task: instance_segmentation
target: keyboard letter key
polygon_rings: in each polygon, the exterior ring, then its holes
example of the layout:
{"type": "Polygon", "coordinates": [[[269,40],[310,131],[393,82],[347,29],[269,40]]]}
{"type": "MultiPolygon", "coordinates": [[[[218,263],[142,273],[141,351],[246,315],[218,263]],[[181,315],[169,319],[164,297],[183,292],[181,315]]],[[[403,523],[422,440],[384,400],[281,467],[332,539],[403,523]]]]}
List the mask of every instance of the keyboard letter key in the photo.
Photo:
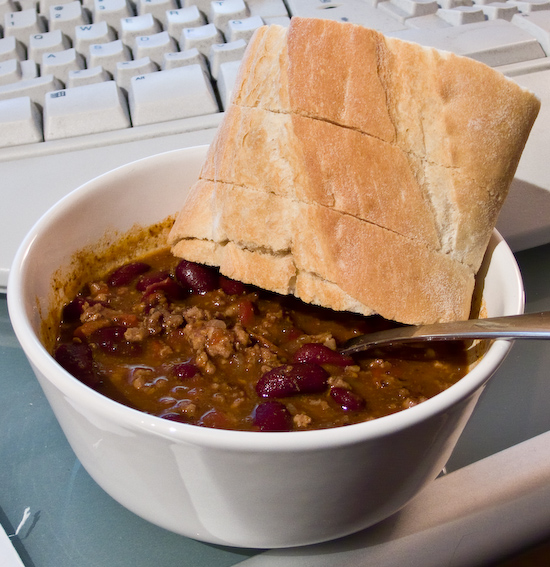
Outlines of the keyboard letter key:
{"type": "Polygon", "coordinates": [[[132,120],[134,126],[149,124],[201,115],[217,113],[219,110],[213,90],[200,65],[197,64],[138,76],[132,78],[129,91],[129,103],[132,120]]]}
{"type": "Polygon", "coordinates": [[[101,82],[48,93],[45,99],[44,112],[44,140],[51,140],[127,128],[131,126],[126,102],[114,81],[101,82]]]}

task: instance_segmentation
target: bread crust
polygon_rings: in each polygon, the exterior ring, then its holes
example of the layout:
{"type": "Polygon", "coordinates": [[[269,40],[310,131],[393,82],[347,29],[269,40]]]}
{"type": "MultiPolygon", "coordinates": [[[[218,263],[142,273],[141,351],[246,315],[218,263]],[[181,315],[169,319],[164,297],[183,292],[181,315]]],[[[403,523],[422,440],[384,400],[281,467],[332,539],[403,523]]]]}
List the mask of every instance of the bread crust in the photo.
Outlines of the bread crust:
{"type": "Polygon", "coordinates": [[[219,266],[224,275],[283,294],[294,294],[308,302],[366,314],[377,313],[390,319],[407,317],[402,322],[416,322],[427,317],[431,320],[451,320],[469,311],[474,284],[474,276],[471,270],[450,258],[396,233],[325,206],[288,200],[283,197],[225,183],[202,180],[195,186],[206,198],[189,200],[177,221],[182,226],[176,227],[178,239],[173,248],[174,253],[191,260],[219,266]],[[201,219],[201,225],[209,227],[201,233],[193,226],[193,219],[201,219]],[[403,281],[415,283],[404,287],[403,281]]]}
{"type": "Polygon", "coordinates": [[[219,180],[300,201],[320,204],[387,228],[413,239],[418,239],[434,249],[440,249],[439,237],[431,204],[416,179],[410,166],[410,158],[396,146],[354,130],[340,127],[331,123],[293,114],[275,113],[259,108],[251,108],[232,105],[229,109],[207,156],[201,175],[201,179],[219,180]],[[402,214],[405,208],[409,214],[402,214]]]}
{"type": "Polygon", "coordinates": [[[292,18],[289,29],[267,25],[256,32],[247,49],[234,90],[232,102],[208,152],[200,175],[169,237],[175,255],[217,266],[229,277],[335,309],[378,314],[405,323],[424,323],[468,318],[475,277],[540,104],[533,95],[489,67],[475,61],[394,39],[360,26],[324,20],[292,18]]]}

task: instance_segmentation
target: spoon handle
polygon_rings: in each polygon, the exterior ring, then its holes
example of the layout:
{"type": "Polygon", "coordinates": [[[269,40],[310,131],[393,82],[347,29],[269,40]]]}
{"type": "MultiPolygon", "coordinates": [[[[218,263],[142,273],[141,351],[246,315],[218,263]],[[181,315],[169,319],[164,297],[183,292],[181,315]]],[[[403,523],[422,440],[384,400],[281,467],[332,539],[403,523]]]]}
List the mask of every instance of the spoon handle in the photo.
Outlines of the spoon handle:
{"type": "Polygon", "coordinates": [[[409,326],[391,329],[355,337],[346,342],[339,352],[343,354],[351,354],[367,350],[374,347],[385,346],[397,343],[424,341],[468,339],[550,339],[550,311],[536,313],[507,316],[415,326],[409,326]]]}

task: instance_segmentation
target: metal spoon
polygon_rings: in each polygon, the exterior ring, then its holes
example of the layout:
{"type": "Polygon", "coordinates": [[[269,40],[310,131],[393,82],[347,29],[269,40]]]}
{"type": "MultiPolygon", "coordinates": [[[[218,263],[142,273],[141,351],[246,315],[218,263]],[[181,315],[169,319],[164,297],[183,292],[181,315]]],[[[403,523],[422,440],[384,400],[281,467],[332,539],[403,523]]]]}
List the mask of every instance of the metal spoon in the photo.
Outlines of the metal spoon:
{"type": "Polygon", "coordinates": [[[378,347],[410,342],[467,339],[550,339],[550,311],[537,313],[481,319],[415,326],[408,326],[380,331],[355,337],[347,341],[338,351],[343,354],[351,354],[378,347]]]}

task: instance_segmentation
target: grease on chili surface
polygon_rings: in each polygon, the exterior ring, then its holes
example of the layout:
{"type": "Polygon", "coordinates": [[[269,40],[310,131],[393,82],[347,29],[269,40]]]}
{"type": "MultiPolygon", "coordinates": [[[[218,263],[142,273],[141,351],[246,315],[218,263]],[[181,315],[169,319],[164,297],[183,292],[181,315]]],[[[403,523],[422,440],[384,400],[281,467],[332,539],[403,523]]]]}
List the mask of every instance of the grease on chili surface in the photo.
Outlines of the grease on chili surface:
{"type": "Polygon", "coordinates": [[[449,387],[468,372],[467,347],[459,341],[374,351],[354,358],[343,357],[336,352],[336,348],[352,336],[396,325],[379,317],[363,317],[307,305],[292,297],[282,297],[226,278],[213,269],[174,258],[169,251],[163,251],[121,267],[88,283],[64,309],[54,353],[59,363],[90,387],[125,405],[164,418],[201,426],[240,430],[281,431],[317,429],[342,426],[376,418],[403,410],[422,402],[449,387]]]}

